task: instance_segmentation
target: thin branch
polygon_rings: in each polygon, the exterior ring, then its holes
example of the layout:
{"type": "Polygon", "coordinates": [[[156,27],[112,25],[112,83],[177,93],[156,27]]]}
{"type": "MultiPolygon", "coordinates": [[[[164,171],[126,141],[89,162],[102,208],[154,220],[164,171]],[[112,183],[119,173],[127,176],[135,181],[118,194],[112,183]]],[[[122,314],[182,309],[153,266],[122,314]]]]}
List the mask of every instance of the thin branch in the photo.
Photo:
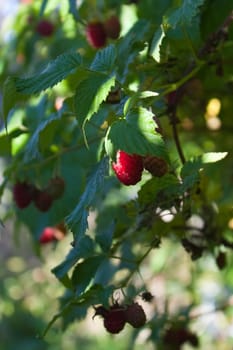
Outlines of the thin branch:
{"type": "Polygon", "coordinates": [[[176,115],[175,110],[173,110],[170,115],[170,121],[172,128],[173,135],[177,150],[178,153],[181,160],[182,164],[185,164],[186,160],[183,152],[179,137],[177,128],[177,124],[179,121],[176,115]]]}

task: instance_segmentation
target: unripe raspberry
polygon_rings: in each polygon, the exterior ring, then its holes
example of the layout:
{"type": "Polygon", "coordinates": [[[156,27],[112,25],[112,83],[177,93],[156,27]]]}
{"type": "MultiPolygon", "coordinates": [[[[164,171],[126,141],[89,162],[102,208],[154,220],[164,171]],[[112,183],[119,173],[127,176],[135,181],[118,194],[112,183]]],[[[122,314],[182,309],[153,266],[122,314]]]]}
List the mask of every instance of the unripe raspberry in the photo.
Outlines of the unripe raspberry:
{"type": "Polygon", "coordinates": [[[108,38],[109,37],[111,39],[117,39],[119,36],[121,29],[121,27],[119,19],[116,15],[113,15],[105,21],[104,26],[105,32],[108,38]]]}
{"type": "Polygon", "coordinates": [[[101,48],[105,46],[107,38],[106,35],[103,23],[98,21],[94,22],[91,22],[87,25],[86,30],[86,36],[87,40],[92,47],[97,48],[101,48]]]}
{"type": "Polygon", "coordinates": [[[18,208],[23,209],[29,206],[31,202],[34,198],[35,194],[35,187],[25,181],[23,182],[18,182],[14,184],[13,191],[13,197],[16,204],[18,208]]]}
{"type": "Polygon", "coordinates": [[[53,199],[50,194],[45,191],[38,191],[38,192],[35,199],[34,200],[35,207],[36,206],[40,211],[44,212],[48,211],[52,204],[53,200],[53,199]]]}
{"type": "Polygon", "coordinates": [[[146,316],[144,310],[141,305],[140,305],[137,303],[132,303],[130,306],[129,304],[125,312],[126,316],[126,322],[128,322],[131,326],[135,328],[139,328],[145,325],[146,321],[146,316]]]}
{"type": "Polygon", "coordinates": [[[65,183],[63,179],[61,177],[57,176],[53,178],[52,178],[49,183],[46,190],[47,190],[48,194],[55,200],[60,198],[63,194],[65,189],[65,183]]]}
{"type": "Polygon", "coordinates": [[[116,308],[114,308],[110,309],[106,315],[104,317],[104,326],[109,333],[116,334],[120,332],[124,327],[126,322],[126,318],[125,309],[120,307],[116,308]]]}
{"type": "Polygon", "coordinates": [[[46,227],[45,227],[41,234],[40,239],[39,237],[39,242],[42,244],[46,244],[56,240],[55,234],[54,234],[55,232],[54,227],[48,227],[50,226],[46,227]]]}
{"type": "Polygon", "coordinates": [[[113,162],[112,167],[118,179],[124,184],[128,186],[130,185],[134,185],[141,180],[141,177],[143,169],[143,158],[139,155],[134,155],[136,154],[131,155],[123,151],[119,150],[116,157],[116,162],[113,162]]]}
{"type": "Polygon", "coordinates": [[[145,157],[144,158],[144,165],[145,169],[149,171],[153,176],[157,177],[161,177],[164,175],[168,172],[168,166],[165,160],[161,158],[159,158],[155,156],[147,156],[145,157]]]}
{"type": "Polygon", "coordinates": [[[36,30],[37,33],[44,37],[48,37],[52,35],[54,31],[54,25],[48,20],[44,19],[42,20],[41,20],[37,23],[36,30]]]}

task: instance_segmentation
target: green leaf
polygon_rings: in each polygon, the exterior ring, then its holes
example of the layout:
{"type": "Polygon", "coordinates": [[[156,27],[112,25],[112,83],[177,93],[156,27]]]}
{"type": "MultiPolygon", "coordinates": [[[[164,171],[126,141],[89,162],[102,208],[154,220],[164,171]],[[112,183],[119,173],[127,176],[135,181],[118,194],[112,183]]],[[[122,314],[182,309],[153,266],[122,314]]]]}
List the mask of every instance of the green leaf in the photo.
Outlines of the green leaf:
{"type": "Polygon", "coordinates": [[[191,159],[184,164],[181,170],[181,176],[183,179],[188,176],[195,175],[193,174],[198,173],[201,168],[203,168],[203,165],[206,164],[210,163],[214,163],[223,159],[227,156],[228,152],[209,152],[200,156],[194,157],[196,158],[191,159]]]}
{"type": "Polygon", "coordinates": [[[30,78],[15,78],[16,88],[17,92],[28,94],[34,94],[39,93],[55,85],[64,79],[69,75],[75,72],[78,67],[82,64],[82,58],[78,53],[74,52],[69,52],[59,56],[53,61],[51,61],[45,70],[38,74],[30,78]]]}
{"type": "Polygon", "coordinates": [[[185,163],[181,170],[181,176],[183,180],[183,182],[181,186],[181,188],[183,192],[194,186],[199,180],[199,175],[200,169],[204,167],[204,165],[210,163],[214,163],[223,159],[227,156],[228,152],[209,152],[190,160],[185,163]]]}
{"type": "Polygon", "coordinates": [[[10,136],[5,134],[1,134],[3,135],[0,135],[0,156],[9,156],[11,153],[11,143],[10,136]]]}
{"type": "Polygon", "coordinates": [[[46,7],[48,3],[48,0],[43,0],[41,5],[40,8],[39,16],[42,17],[44,16],[44,14],[46,7]]]}
{"type": "Polygon", "coordinates": [[[82,293],[87,287],[91,281],[95,276],[95,274],[104,258],[104,256],[94,256],[89,258],[88,258],[81,262],[76,265],[73,272],[72,277],[72,283],[75,289],[76,293],[78,295],[82,293]]]}
{"type": "Polygon", "coordinates": [[[86,121],[90,119],[93,115],[93,114],[97,112],[102,102],[107,98],[108,94],[115,83],[115,76],[110,76],[97,73],[93,73],[91,72],[88,77],[84,80],[78,85],[74,99],[74,105],[78,120],[80,123],[80,125],[84,125],[86,121]]]}
{"type": "Polygon", "coordinates": [[[145,204],[151,203],[151,196],[156,197],[158,193],[162,190],[166,190],[168,191],[173,188],[177,188],[177,185],[179,185],[179,181],[178,180],[174,175],[170,174],[165,174],[164,176],[160,178],[156,178],[154,177],[143,185],[142,186],[138,193],[138,197],[140,205],[147,205],[145,204]]]}
{"type": "Polygon", "coordinates": [[[140,91],[135,93],[134,92],[133,96],[129,97],[124,106],[124,110],[123,111],[125,116],[127,115],[130,110],[134,107],[138,100],[153,97],[158,96],[158,94],[157,92],[149,91],[140,91]]]}
{"type": "Polygon", "coordinates": [[[228,152],[210,152],[203,154],[201,157],[202,164],[203,163],[214,163],[219,161],[225,158],[228,154],[228,152]]]}
{"type": "Polygon", "coordinates": [[[22,102],[28,98],[24,96],[18,92],[17,93],[16,87],[16,83],[15,85],[16,78],[12,77],[8,77],[4,83],[3,88],[3,115],[6,129],[7,127],[7,118],[9,113],[15,106],[17,102],[22,102]]]}
{"type": "Polygon", "coordinates": [[[65,279],[67,274],[72,267],[77,263],[79,259],[83,258],[87,258],[88,256],[92,256],[92,255],[94,251],[94,242],[89,236],[85,235],[79,241],[70,251],[63,262],[54,268],[53,267],[52,272],[61,281],[65,279]]]}
{"type": "Polygon", "coordinates": [[[167,159],[167,153],[165,145],[161,135],[155,131],[156,126],[153,117],[153,113],[144,108],[140,107],[131,110],[127,115],[126,119],[122,119],[113,123],[109,129],[105,138],[105,147],[106,151],[111,158],[115,158],[115,154],[119,149],[131,154],[149,155],[153,155],[167,159]]]}
{"type": "Polygon", "coordinates": [[[164,30],[161,26],[154,34],[151,45],[150,50],[150,54],[159,64],[160,60],[160,49],[163,39],[165,36],[164,30]]]}
{"type": "Polygon", "coordinates": [[[105,48],[97,52],[93,61],[90,67],[91,70],[100,72],[109,73],[114,69],[116,57],[116,49],[114,45],[110,45],[105,48]]]}
{"type": "Polygon", "coordinates": [[[69,0],[69,11],[73,16],[75,20],[79,21],[80,19],[80,18],[77,8],[77,1],[75,0],[69,0]]]}
{"type": "Polygon", "coordinates": [[[179,4],[176,5],[175,8],[171,9],[168,10],[163,17],[163,25],[166,27],[164,28],[169,27],[175,28],[178,24],[179,25],[189,26],[193,19],[199,12],[199,7],[204,4],[205,0],[195,0],[197,1],[189,0],[178,1],[179,4]]]}
{"type": "Polygon", "coordinates": [[[117,64],[119,79],[123,83],[126,78],[128,73],[128,69],[129,65],[133,62],[136,57],[138,57],[139,52],[144,48],[144,44],[146,37],[149,32],[150,28],[150,23],[143,19],[138,20],[126,34],[119,42],[117,46],[117,64]]]}
{"type": "MultiPolygon", "coordinates": [[[[53,128],[60,120],[60,115],[54,114],[52,115],[51,115],[49,119],[42,121],[36,129],[26,146],[24,154],[24,161],[27,162],[31,161],[33,159],[40,157],[40,149],[39,147],[43,140],[43,137],[41,141],[40,139],[41,133],[45,132],[46,128],[48,128],[51,123],[53,128]]],[[[44,145],[42,148],[43,149],[44,145]]]]}
{"type": "Polygon", "coordinates": [[[104,230],[102,228],[100,233],[97,232],[96,238],[96,242],[100,245],[103,251],[108,252],[111,246],[112,242],[113,235],[115,227],[115,223],[114,220],[110,220],[112,221],[108,224],[106,222],[104,230]]]}
{"type": "Polygon", "coordinates": [[[72,212],[66,219],[67,224],[76,231],[74,234],[75,243],[84,235],[86,230],[88,226],[87,223],[88,209],[94,199],[96,194],[99,193],[103,186],[105,176],[107,172],[108,168],[108,159],[104,158],[97,166],[94,171],[91,175],[88,181],[85,191],[79,200],[79,202],[75,209],[72,212]]]}

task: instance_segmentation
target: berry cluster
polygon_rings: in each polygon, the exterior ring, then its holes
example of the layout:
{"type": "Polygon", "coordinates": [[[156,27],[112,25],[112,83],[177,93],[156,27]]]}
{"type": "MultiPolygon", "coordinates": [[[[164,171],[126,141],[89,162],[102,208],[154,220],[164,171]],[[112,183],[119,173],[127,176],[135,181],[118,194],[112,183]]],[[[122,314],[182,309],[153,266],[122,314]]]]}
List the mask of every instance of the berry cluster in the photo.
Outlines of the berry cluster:
{"type": "Polygon", "coordinates": [[[37,188],[36,186],[25,181],[21,182],[21,181],[16,182],[13,187],[13,197],[16,204],[18,208],[23,209],[29,206],[33,202],[37,209],[43,212],[48,211],[52,205],[53,201],[59,199],[63,195],[65,188],[65,182],[61,177],[57,176],[50,180],[48,185],[46,188],[42,189],[37,188]]]}
{"type": "Polygon", "coordinates": [[[59,241],[59,240],[63,239],[67,231],[66,232],[66,228],[63,222],[55,226],[48,226],[44,228],[40,236],[39,241],[42,245],[55,241],[59,241]]]}
{"type": "Polygon", "coordinates": [[[112,167],[118,179],[124,184],[128,186],[130,185],[134,185],[141,180],[142,173],[144,168],[150,172],[153,176],[160,177],[166,174],[168,170],[168,166],[165,160],[162,159],[155,156],[148,156],[144,157],[139,155],[134,154],[132,155],[125,152],[119,149],[116,156],[116,162],[112,162],[112,167]]]}
{"type": "Polygon", "coordinates": [[[115,15],[110,16],[105,22],[103,22],[99,20],[93,21],[88,23],[86,27],[86,37],[90,45],[95,48],[101,48],[105,46],[108,38],[111,39],[116,40],[119,36],[121,30],[121,26],[118,17],[115,15]]]}
{"type": "Polygon", "coordinates": [[[141,305],[136,302],[134,302],[128,305],[120,305],[117,303],[115,303],[108,308],[106,308],[102,305],[95,308],[95,313],[93,318],[98,315],[102,317],[104,326],[106,330],[110,333],[115,334],[120,333],[123,329],[126,323],[130,324],[133,328],[139,328],[145,325],[146,321],[146,316],[144,311],[141,305]]]}

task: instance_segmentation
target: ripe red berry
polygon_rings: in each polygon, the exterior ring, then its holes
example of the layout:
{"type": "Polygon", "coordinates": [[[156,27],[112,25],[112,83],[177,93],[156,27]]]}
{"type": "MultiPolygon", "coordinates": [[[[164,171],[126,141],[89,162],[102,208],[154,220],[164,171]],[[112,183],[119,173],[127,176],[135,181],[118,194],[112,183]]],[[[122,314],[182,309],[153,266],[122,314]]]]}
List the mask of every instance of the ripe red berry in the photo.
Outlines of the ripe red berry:
{"type": "Polygon", "coordinates": [[[33,200],[35,193],[35,188],[33,185],[29,184],[25,181],[23,182],[18,182],[14,184],[13,191],[13,197],[15,202],[18,207],[18,208],[22,209],[28,207],[32,200],[33,200]]]}
{"type": "Polygon", "coordinates": [[[157,177],[161,177],[166,174],[168,170],[168,166],[165,160],[161,158],[154,156],[148,156],[144,157],[144,165],[145,169],[149,171],[153,176],[157,177]]]}
{"type": "Polygon", "coordinates": [[[55,233],[54,227],[48,227],[50,226],[46,227],[45,227],[41,234],[40,239],[39,237],[39,242],[42,244],[46,244],[56,240],[56,237],[54,233],[55,233]]]}
{"type": "Polygon", "coordinates": [[[106,35],[103,23],[98,21],[94,22],[91,22],[87,25],[86,30],[86,37],[90,45],[95,48],[100,48],[105,46],[107,38],[106,35]]]}
{"type": "Polygon", "coordinates": [[[112,167],[118,179],[124,184],[128,186],[130,185],[134,185],[141,180],[141,177],[143,169],[143,158],[139,155],[134,155],[136,154],[131,155],[123,151],[119,150],[116,157],[116,162],[113,162],[112,167]]]}
{"type": "Polygon", "coordinates": [[[146,316],[144,310],[141,305],[140,305],[137,303],[133,303],[129,305],[128,306],[125,312],[126,316],[126,322],[128,322],[131,326],[135,328],[139,328],[145,325],[146,321],[146,316]]]}
{"type": "Polygon", "coordinates": [[[104,26],[105,31],[108,38],[112,39],[116,39],[119,37],[121,29],[121,27],[119,19],[116,15],[113,15],[105,21],[104,26]]]}
{"type": "Polygon", "coordinates": [[[54,27],[53,22],[52,24],[49,20],[43,19],[39,21],[36,26],[36,32],[42,36],[44,37],[48,37],[52,35],[54,31],[54,27]]]}
{"type": "Polygon", "coordinates": [[[34,198],[34,203],[37,208],[41,211],[44,212],[48,211],[52,204],[53,200],[53,199],[50,194],[44,191],[38,191],[38,192],[35,199],[34,198]]]}
{"type": "Polygon", "coordinates": [[[108,312],[104,317],[104,326],[109,333],[116,334],[120,332],[124,328],[126,321],[125,309],[119,306],[120,307],[115,307],[111,308],[108,312]]]}
{"type": "Polygon", "coordinates": [[[52,178],[49,183],[47,189],[46,189],[47,191],[54,200],[58,199],[59,198],[63,195],[65,188],[65,183],[62,177],[57,176],[53,178],[52,178]]]}

